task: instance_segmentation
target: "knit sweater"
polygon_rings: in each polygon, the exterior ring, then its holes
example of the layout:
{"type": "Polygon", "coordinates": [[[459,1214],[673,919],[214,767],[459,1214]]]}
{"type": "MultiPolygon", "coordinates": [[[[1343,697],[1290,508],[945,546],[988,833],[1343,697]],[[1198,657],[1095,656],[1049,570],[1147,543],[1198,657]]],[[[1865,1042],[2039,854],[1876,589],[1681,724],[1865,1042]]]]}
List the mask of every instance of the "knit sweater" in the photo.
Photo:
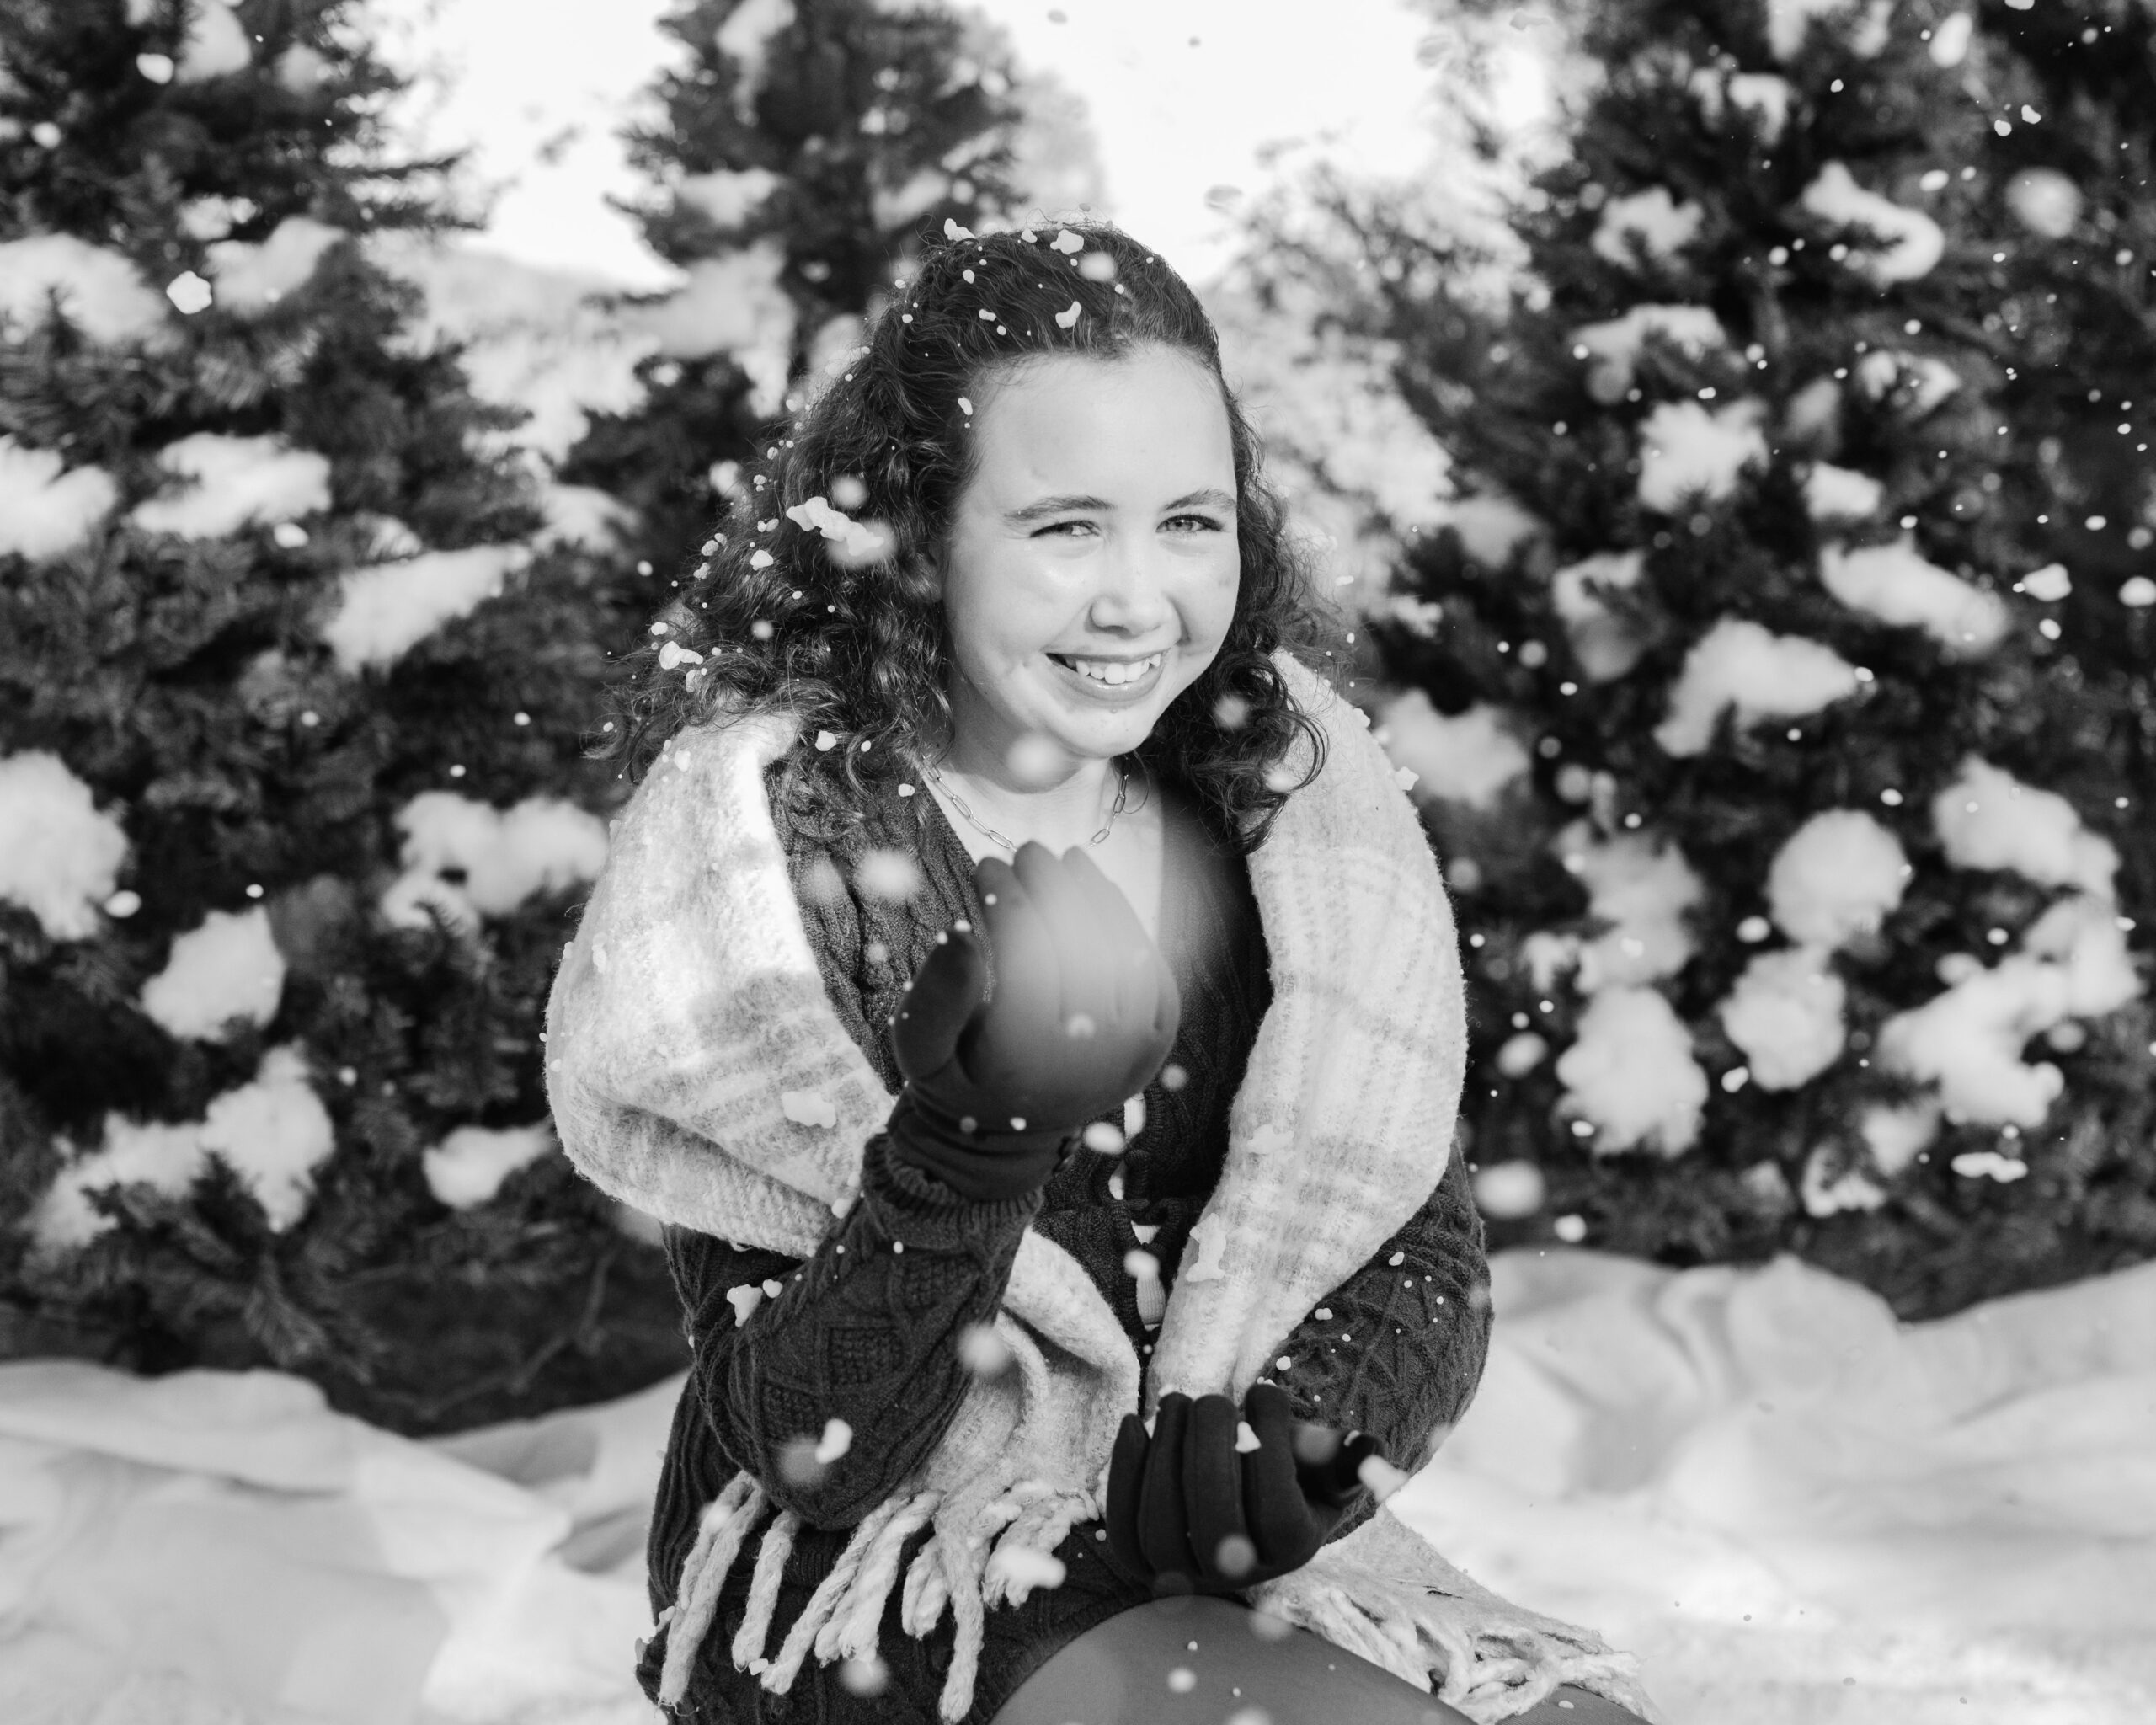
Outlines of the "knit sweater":
{"type": "MultiPolygon", "coordinates": [[[[1220,1172],[1227,1147],[1227,1114],[1273,991],[1246,865],[1193,801],[1168,806],[1160,944],[1178,983],[1183,1010],[1176,1044],[1136,1112],[1122,1104],[1100,1117],[1129,1133],[1123,1153],[1075,1148],[1043,1189],[1006,1202],[973,1203],[890,1156],[888,1137],[872,1138],[864,1156],[862,1201],[807,1261],[670,1226],[664,1240],[695,1355],[664,1461],[648,1548],[653,1610],[664,1613],[703,1507],[736,1469],[747,1469],[803,1522],[785,1566],[777,1631],[830,1570],[853,1527],[931,1450],[955,1414],[969,1376],[967,1331],[994,1318],[1022,1236],[1032,1227],[1085,1267],[1144,1359],[1188,1236],[1220,1172]],[[850,1434],[845,1451],[818,1465],[803,1455],[835,1418],[850,1434]]],[[[1466,1407],[1480,1375],[1489,1333],[1482,1231],[1458,1156],[1422,1208],[1287,1338],[1275,1372],[1303,1417],[1373,1433],[1402,1467],[1417,1466],[1466,1407]]],[[[903,1083],[883,1027],[937,935],[960,917],[984,927],[969,856],[931,797],[887,795],[830,852],[788,835],[788,874],[830,1006],[890,1090],[903,1083]],[[873,850],[907,856],[920,868],[920,889],[897,900],[866,891],[862,857],[873,850]]],[[[889,1689],[857,1697],[835,1668],[803,1670],[821,1698],[772,1696],[726,1654],[750,1587],[745,1568],[729,1578],[686,1701],[686,1718],[727,1722],[803,1717],[930,1721],[949,1653],[949,1621],[918,1641],[889,1627],[880,1641],[889,1689]]],[[[1057,1547],[1065,1581],[990,1614],[972,1718],[987,1722],[1034,1667],[1096,1622],[1150,1597],[1148,1584],[1120,1571],[1089,1522],[1057,1547]]],[[[645,1647],[638,1676],[655,1700],[664,1629],[645,1647]]],[[[1331,1535],[1351,1532],[1373,1508],[1365,1492],[1331,1535]]]]}

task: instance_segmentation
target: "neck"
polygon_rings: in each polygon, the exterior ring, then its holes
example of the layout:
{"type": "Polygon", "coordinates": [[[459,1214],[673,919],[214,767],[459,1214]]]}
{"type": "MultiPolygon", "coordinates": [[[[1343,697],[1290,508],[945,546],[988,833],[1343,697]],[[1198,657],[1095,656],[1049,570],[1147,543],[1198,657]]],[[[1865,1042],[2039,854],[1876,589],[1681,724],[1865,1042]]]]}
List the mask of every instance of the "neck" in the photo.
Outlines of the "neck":
{"type": "MultiPolygon", "coordinates": [[[[963,798],[974,819],[1020,844],[1032,840],[1054,852],[1090,846],[1096,834],[1107,825],[1123,778],[1113,761],[1092,760],[1065,764],[1056,775],[1030,782],[1016,780],[1008,770],[988,771],[979,763],[970,764],[963,749],[954,746],[944,758],[928,757],[940,772],[946,793],[963,798]]],[[[1124,814],[1135,803],[1141,777],[1134,770],[1124,814]]],[[[967,826],[963,814],[953,824],[967,826]]]]}

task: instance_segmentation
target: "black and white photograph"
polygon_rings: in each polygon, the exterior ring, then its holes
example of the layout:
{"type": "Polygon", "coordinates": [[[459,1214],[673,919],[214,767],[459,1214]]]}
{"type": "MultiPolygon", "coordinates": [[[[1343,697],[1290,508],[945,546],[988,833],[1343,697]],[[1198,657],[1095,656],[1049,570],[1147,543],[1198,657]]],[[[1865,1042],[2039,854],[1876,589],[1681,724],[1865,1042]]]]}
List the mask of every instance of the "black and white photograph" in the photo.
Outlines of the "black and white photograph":
{"type": "Polygon", "coordinates": [[[2156,3],[2073,0],[0,0],[0,1725],[2151,1725],[2156,1696],[2156,3]]]}

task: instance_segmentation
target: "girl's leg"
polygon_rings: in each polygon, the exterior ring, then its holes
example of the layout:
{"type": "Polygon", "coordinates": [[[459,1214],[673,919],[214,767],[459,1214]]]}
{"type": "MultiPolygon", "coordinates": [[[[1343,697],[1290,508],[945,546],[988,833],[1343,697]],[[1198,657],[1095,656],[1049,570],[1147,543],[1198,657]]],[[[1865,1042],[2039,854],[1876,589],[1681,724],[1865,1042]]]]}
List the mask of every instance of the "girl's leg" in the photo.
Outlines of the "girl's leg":
{"type": "MultiPolygon", "coordinates": [[[[1238,1714],[1249,1709],[1251,1725],[1471,1725],[1466,1716],[1379,1667],[1307,1631],[1262,1616],[1237,1600],[1197,1594],[1159,1599],[1116,1614],[1059,1650],[1028,1677],[996,1715],[992,1725],[1234,1725],[1238,1714]]],[[[1567,1687],[1521,1717],[1521,1725],[1639,1725],[1634,1715],[1585,1691],[1567,1687]]]]}
{"type": "Polygon", "coordinates": [[[996,1716],[993,1725],[1222,1725],[1244,1709],[1258,1709],[1273,1725],[1470,1725],[1465,1716],[1382,1669],[1300,1628],[1262,1620],[1280,1636],[1256,1632],[1259,1615],[1238,1601],[1206,1594],[1157,1599],[1118,1613],[1062,1648],[1027,1679],[996,1716]]]}

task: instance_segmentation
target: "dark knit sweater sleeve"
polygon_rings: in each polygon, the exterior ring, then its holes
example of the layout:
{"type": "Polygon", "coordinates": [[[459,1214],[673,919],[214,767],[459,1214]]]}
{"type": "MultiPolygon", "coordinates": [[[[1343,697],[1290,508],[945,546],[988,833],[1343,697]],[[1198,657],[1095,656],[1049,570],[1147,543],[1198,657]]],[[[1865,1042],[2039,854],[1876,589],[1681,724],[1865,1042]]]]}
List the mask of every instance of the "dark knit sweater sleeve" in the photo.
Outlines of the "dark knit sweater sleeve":
{"type": "MultiPolygon", "coordinates": [[[[865,1146],[861,1199],[807,1261],[672,1230],[669,1258],[688,1318],[696,1388],[720,1450],[761,1482],[776,1503],[824,1530],[855,1526],[927,1458],[955,1417],[972,1377],[961,1348],[968,1328],[995,1320],[1022,1237],[1043,1202],[1038,1190],[1004,1201],[975,1203],[889,1155],[889,1139],[880,1132],[865,1146]]],[[[855,907],[821,852],[804,850],[789,857],[803,924],[835,1016],[880,1070],[889,1063],[857,981],[862,936],[855,907]]]]}
{"type": "MultiPolygon", "coordinates": [[[[1375,1436],[1392,1464],[1411,1475],[1427,1461],[1466,1410],[1479,1383],[1487,1354],[1492,1316],[1485,1236],[1465,1161],[1455,1147],[1440,1181],[1419,1210],[1357,1270],[1318,1304],[1277,1350],[1273,1380],[1289,1391],[1299,1417],[1375,1436]]],[[[1374,1509],[1375,1499],[1362,1491],[1331,1537],[1349,1533],[1374,1509]]]]}
{"type": "Polygon", "coordinates": [[[720,1450],[761,1482],[774,1501],[817,1528],[851,1527],[890,1493],[931,1452],[955,1416],[971,1378],[960,1347],[969,1326],[993,1322],[1022,1235],[1041,1204],[1038,1193],[996,1204],[974,1204],[888,1156],[889,1139],[878,1133],[865,1153],[861,1200],[807,1262],[696,1237],[670,1240],[670,1255],[689,1320],[696,1388],[720,1450]]]}

